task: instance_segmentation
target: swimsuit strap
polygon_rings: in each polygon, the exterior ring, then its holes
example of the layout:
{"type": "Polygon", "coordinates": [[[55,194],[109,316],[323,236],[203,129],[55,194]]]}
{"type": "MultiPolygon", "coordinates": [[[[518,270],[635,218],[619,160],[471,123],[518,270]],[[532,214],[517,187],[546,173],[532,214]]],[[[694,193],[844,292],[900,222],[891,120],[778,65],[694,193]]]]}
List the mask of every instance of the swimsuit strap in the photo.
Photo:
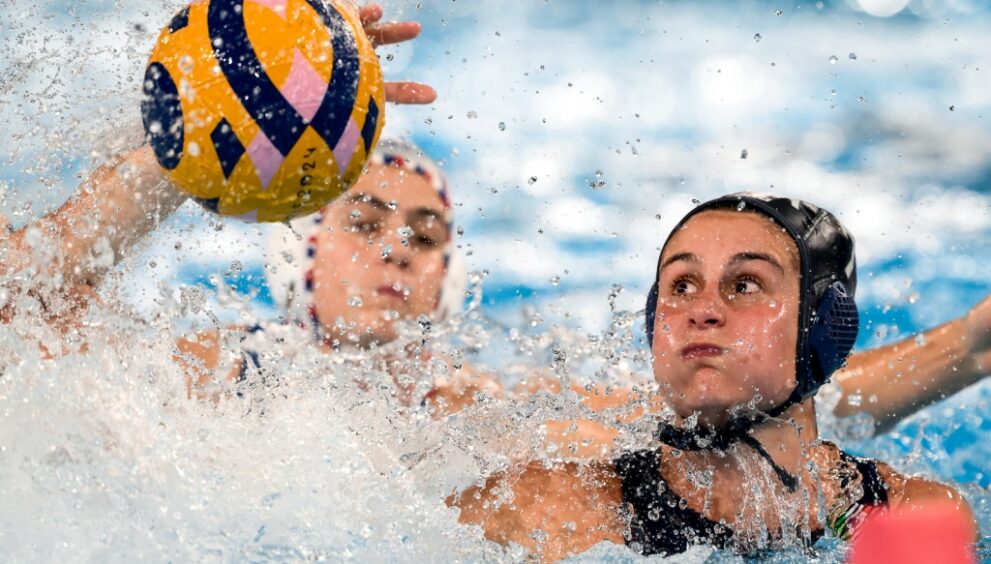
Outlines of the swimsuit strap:
{"type": "Polygon", "coordinates": [[[740,436],[740,441],[749,446],[759,454],[772,468],[783,485],[792,493],[796,491],[798,484],[798,478],[788,472],[778,464],[774,460],[760,442],[754,437],[748,434],[744,434],[740,436]]]}
{"type": "Polygon", "coordinates": [[[864,493],[859,502],[866,505],[879,505],[888,503],[887,489],[878,469],[876,461],[871,459],[852,456],[841,450],[840,457],[844,462],[851,463],[855,466],[862,479],[862,485],[864,493]]]}
{"type": "Polygon", "coordinates": [[[848,488],[854,485],[854,481],[858,478],[862,491],[859,499],[847,505],[840,504],[831,509],[827,517],[827,526],[834,536],[843,540],[852,541],[857,535],[861,525],[869,515],[875,512],[884,510],[888,505],[887,487],[878,469],[876,461],[870,459],[851,456],[840,449],[839,454],[841,462],[849,465],[855,468],[857,474],[853,476],[845,476],[841,478],[841,487],[848,488]]]}

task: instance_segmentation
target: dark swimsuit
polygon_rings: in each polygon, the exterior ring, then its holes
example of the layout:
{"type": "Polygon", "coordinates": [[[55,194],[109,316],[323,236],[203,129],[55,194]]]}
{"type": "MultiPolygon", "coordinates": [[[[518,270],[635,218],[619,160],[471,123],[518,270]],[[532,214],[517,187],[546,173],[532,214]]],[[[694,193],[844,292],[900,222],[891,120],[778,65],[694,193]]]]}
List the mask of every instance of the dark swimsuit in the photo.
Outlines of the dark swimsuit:
{"type": "MultiPolygon", "coordinates": [[[[252,364],[255,371],[261,371],[261,362],[260,355],[255,351],[246,349],[242,349],[241,353],[241,361],[239,364],[239,371],[235,382],[242,382],[247,380],[249,368],[252,364]]],[[[252,334],[264,332],[264,328],[260,324],[256,324],[247,329],[247,333],[252,334]]]]}
{"type": "MultiPolygon", "coordinates": [[[[616,471],[622,480],[622,495],[624,503],[631,505],[633,512],[627,544],[635,551],[645,555],[659,554],[667,556],[685,552],[690,545],[705,544],[720,548],[726,548],[732,544],[733,532],[729,527],[710,520],[687,506],[685,501],[671,491],[660,471],[660,452],[653,450],[642,450],[625,454],[614,461],[616,471]]],[[[884,484],[873,461],[852,457],[841,451],[840,456],[843,461],[853,464],[862,479],[863,495],[857,503],[866,506],[884,505],[888,502],[884,484]]],[[[823,530],[813,532],[813,542],[822,536],[823,530]]]]}

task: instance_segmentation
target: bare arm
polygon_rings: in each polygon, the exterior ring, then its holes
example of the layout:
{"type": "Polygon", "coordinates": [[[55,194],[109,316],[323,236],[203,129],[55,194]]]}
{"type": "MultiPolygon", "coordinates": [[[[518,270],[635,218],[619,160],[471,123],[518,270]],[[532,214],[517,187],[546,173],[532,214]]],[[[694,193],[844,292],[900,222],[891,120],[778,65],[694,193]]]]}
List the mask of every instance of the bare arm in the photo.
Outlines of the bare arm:
{"type": "MultiPolygon", "coordinates": [[[[600,417],[593,419],[581,419],[570,416],[566,419],[547,420],[545,424],[547,447],[554,447],[550,450],[571,459],[599,460],[608,459],[621,433],[620,428],[642,418],[647,414],[660,413],[664,410],[663,398],[645,388],[635,388],[597,384],[579,385],[575,383],[570,389],[577,395],[580,406],[596,413],[600,417]]],[[[523,397],[541,392],[561,394],[560,381],[556,376],[547,374],[530,378],[517,385],[512,392],[518,397],[523,397]]]]}
{"type": "Polygon", "coordinates": [[[187,391],[187,398],[203,400],[209,398],[216,403],[221,397],[214,387],[217,383],[224,381],[233,382],[237,380],[241,370],[241,358],[229,351],[224,351],[221,345],[219,331],[215,329],[200,332],[193,336],[179,339],[176,344],[176,353],[172,358],[185,372],[187,391]]]}
{"type": "Polygon", "coordinates": [[[489,478],[483,486],[476,486],[448,499],[448,504],[461,510],[459,522],[480,525],[487,539],[504,545],[514,543],[539,556],[541,561],[553,561],[583,552],[602,541],[623,545],[626,526],[619,513],[622,497],[619,479],[609,465],[560,464],[549,468],[541,462],[532,462],[489,478]]]}
{"type": "Polygon", "coordinates": [[[479,397],[485,396],[497,399],[502,399],[504,392],[503,387],[498,377],[477,369],[471,365],[465,364],[455,369],[448,358],[441,357],[449,366],[448,376],[440,378],[435,378],[432,388],[424,398],[431,409],[434,416],[439,418],[459,412],[477,403],[479,397]]]}
{"type": "Polygon", "coordinates": [[[0,276],[10,275],[35,263],[39,269],[38,274],[49,279],[61,279],[57,286],[72,287],[82,284],[94,287],[118,260],[126,247],[152,230],[187,198],[167,182],[150,148],[143,147],[124,154],[117,162],[98,168],[84,183],[78,193],[57,210],[13,233],[0,243],[0,276]],[[34,261],[38,247],[50,249],[54,254],[54,261],[34,261]]]}
{"type": "MultiPolygon", "coordinates": [[[[119,258],[125,248],[151,231],[165,218],[175,211],[188,197],[170,184],[158,164],[150,147],[143,147],[124,154],[115,162],[96,169],[77,194],[57,210],[9,235],[0,220],[0,279],[33,265],[40,269],[39,275],[56,281],[54,290],[81,285],[95,286],[119,258]],[[35,257],[32,247],[51,249],[56,260],[46,260],[48,256],[35,257]]],[[[360,8],[361,23],[375,46],[404,42],[419,36],[421,28],[417,22],[382,22],[383,10],[375,4],[360,8]]],[[[430,86],[410,81],[385,82],[386,100],[402,104],[424,104],[432,102],[437,94],[430,86]]]]}
{"type": "Polygon", "coordinates": [[[901,511],[922,510],[929,506],[936,504],[951,508],[961,520],[969,524],[971,539],[977,540],[979,530],[975,516],[970,506],[960,493],[954,489],[946,485],[919,477],[903,475],[895,471],[885,463],[877,463],[878,470],[887,485],[888,504],[890,508],[901,511]]]}
{"type": "Polygon", "coordinates": [[[963,317],[926,332],[918,337],[911,337],[893,344],[853,355],[845,368],[837,373],[836,378],[843,392],[843,397],[835,408],[836,416],[849,416],[861,411],[874,417],[877,432],[884,431],[918,410],[955,393],[986,376],[991,365],[991,297],[987,297],[963,317]],[[849,401],[858,394],[861,401],[849,401]]]}

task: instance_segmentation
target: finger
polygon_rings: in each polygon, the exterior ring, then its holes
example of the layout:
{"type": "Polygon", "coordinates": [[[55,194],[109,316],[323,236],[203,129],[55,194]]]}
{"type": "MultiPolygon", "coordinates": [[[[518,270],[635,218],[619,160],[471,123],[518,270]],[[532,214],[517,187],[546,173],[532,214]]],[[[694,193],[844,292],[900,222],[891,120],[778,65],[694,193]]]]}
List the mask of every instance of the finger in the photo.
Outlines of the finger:
{"type": "Polygon", "coordinates": [[[380,5],[374,4],[369,4],[371,5],[364,6],[359,9],[359,16],[362,26],[367,26],[378,21],[383,15],[383,11],[380,5]]]}
{"type": "Polygon", "coordinates": [[[418,36],[421,30],[421,25],[416,22],[389,22],[391,23],[377,24],[366,26],[365,30],[374,47],[406,41],[414,38],[418,36]]]}
{"type": "Polygon", "coordinates": [[[432,102],[436,99],[437,95],[436,91],[431,87],[425,84],[413,82],[385,82],[385,92],[386,100],[394,103],[405,104],[428,104],[432,102]]]}

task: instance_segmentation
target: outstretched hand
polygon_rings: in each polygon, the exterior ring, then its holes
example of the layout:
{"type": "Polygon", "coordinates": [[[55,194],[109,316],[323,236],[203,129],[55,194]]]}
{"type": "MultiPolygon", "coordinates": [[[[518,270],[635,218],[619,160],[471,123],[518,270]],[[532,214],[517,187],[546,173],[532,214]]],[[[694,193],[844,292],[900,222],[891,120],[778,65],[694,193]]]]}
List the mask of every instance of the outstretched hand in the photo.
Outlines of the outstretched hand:
{"type": "MultiPolygon", "coordinates": [[[[399,43],[413,39],[418,36],[421,30],[420,24],[416,22],[380,22],[383,15],[383,10],[379,5],[371,4],[359,9],[360,19],[366,33],[375,47],[383,45],[399,43]]],[[[436,91],[428,85],[409,81],[386,81],[385,86],[386,101],[403,104],[429,104],[436,99],[436,91]]]]}
{"type": "Polygon", "coordinates": [[[991,295],[989,295],[966,314],[964,320],[966,325],[970,351],[977,371],[982,372],[987,376],[991,371],[991,295]]]}

